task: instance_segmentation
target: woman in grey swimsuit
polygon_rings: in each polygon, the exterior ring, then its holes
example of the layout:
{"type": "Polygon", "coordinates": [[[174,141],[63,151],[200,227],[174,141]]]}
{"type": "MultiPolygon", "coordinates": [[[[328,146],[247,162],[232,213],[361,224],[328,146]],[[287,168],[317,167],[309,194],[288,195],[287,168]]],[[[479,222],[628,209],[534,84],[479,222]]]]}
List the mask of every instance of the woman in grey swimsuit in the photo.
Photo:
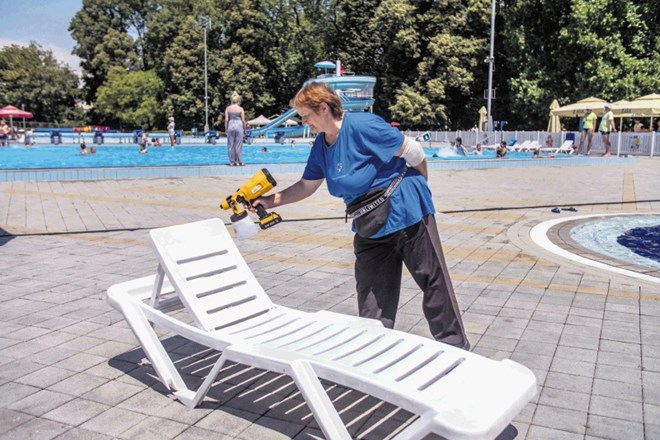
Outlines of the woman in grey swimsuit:
{"type": "Polygon", "coordinates": [[[243,166],[242,157],[242,150],[245,122],[244,109],[239,105],[241,98],[235,91],[231,97],[231,105],[226,108],[225,113],[225,130],[227,134],[228,151],[230,166],[243,166]]]}

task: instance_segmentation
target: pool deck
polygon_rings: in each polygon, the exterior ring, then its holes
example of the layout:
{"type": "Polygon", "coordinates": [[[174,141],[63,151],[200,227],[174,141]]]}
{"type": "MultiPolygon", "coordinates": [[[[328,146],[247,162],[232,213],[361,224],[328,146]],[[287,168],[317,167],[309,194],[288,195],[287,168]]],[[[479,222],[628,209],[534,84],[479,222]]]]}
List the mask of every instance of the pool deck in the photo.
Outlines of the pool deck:
{"type": "MultiPolygon", "coordinates": [[[[147,241],[148,229],[215,217],[230,218],[217,204],[261,166],[220,167],[213,176],[158,177],[104,180],[0,181],[0,439],[44,438],[79,439],[311,439],[324,437],[283,378],[233,366],[228,380],[215,386],[209,395],[219,401],[188,411],[159,384],[123,317],[106,303],[106,290],[111,284],[154,273],[157,263],[147,241]]],[[[565,216],[626,212],[660,213],[660,159],[639,159],[563,164],[482,169],[431,169],[430,174],[441,238],[474,352],[496,359],[510,358],[531,368],[538,378],[538,394],[499,438],[504,439],[660,439],[660,284],[613,273],[557,256],[536,245],[530,238],[530,229],[544,221],[565,216]],[[554,207],[575,207],[579,212],[551,213],[554,207]]],[[[286,221],[241,244],[240,248],[261,283],[277,303],[312,311],[326,309],[355,315],[352,234],[343,220],[343,205],[323,188],[304,202],[275,209],[286,221]]],[[[350,431],[367,439],[386,439],[398,421],[372,401],[355,399],[346,417],[356,417],[350,431]]],[[[421,309],[421,293],[406,272],[396,328],[429,337],[421,309]]],[[[197,379],[206,372],[201,349],[165,333],[165,338],[189,376],[197,379]]],[[[269,166],[281,189],[298,179],[300,170],[269,166]]],[[[555,231],[567,243],[565,231],[555,231]]]]}

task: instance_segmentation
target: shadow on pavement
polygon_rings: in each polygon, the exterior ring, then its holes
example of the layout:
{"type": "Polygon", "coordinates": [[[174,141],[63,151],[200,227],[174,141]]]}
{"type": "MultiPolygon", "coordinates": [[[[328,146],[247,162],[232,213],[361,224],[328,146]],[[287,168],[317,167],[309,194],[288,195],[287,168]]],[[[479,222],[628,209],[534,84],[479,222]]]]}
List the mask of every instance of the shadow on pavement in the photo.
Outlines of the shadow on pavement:
{"type": "Polygon", "coordinates": [[[0,228],[0,246],[4,245],[16,237],[2,228],[0,228]]]}
{"type": "MultiPolygon", "coordinates": [[[[324,439],[323,435],[295,384],[288,376],[235,363],[226,363],[204,401],[196,409],[187,409],[182,403],[175,401],[182,411],[205,411],[195,426],[237,436],[239,432],[229,432],[235,424],[230,421],[237,417],[280,433],[290,438],[324,439]],[[218,410],[224,413],[213,417],[214,423],[206,425],[203,419],[209,411],[218,410]],[[220,422],[224,419],[228,420],[226,426],[220,422]]],[[[380,440],[390,438],[418,418],[406,411],[363,393],[327,382],[322,383],[353,439],[380,440]]],[[[178,336],[174,336],[161,341],[174,362],[186,385],[195,390],[201,383],[221,353],[212,350],[178,336]]],[[[149,413],[156,412],[159,405],[172,404],[172,394],[159,380],[144,352],[139,348],[110,359],[109,365],[125,373],[153,390],[154,408],[145,410],[143,398],[134,410],[149,413]]],[[[496,440],[513,440],[519,433],[513,425],[509,425],[496,440]]],[[[440,439],[436,436],[427,436],[425,440],[440,439]]],[[[125,402],[121,407],[131,406],[131,402],[125,402]]]]}

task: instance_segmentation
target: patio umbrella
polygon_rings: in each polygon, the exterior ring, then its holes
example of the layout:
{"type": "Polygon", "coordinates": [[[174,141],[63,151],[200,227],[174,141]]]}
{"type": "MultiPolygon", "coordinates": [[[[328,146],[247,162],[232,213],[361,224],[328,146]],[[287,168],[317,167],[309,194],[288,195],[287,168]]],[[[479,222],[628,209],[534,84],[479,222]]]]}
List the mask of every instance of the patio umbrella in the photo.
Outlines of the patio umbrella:
{"type": "Polygon", "coordinates": [[[621,101],[614,104],[612,110],[615,115],[624,117],[645,116],[649,116],[651,117],[660,115],[660,94],[654,94],[643,96],[632,101],[621,101]]]}
{"type": "Polygon", "coordinates": [[[13,126],[13,117],[21,118],[25,118],[29,119],[33,117],[32,113],[22,110],[10,105],[8,105],[0,109],[0,117],[4,118],[5,117],[9,117],[10,121],[9,126],[13,126]]]}
{"type": "Polygon", "coordinates": [[[590,108],[599,116],[604,115],[604,105],[608,101],[595,97],[589,97],[568,105],[557,108],[551,111],[553,116],[568,117],[582,117],[586,115],[586,110],[590,108]]]}
{"type": "Polygon", "coordinates": [[[247,121],[249,125],[254,126],[262,126],[267,124],[271,122],[271,120],[262,115],[260,115],[260,116],[254,119],[247,121]]]}
{"type": "Polygon", "coordinates": [[[486,122],[487,113],[487,109],[483,106],[482,106],[479,111],[479,122],[478,127],[480,131],[483,131],[485,122],[486,122]]]}
{"type": "Polygon", "coordinates": [[[559,108],[560,106],[557,100],[555,99],[551,102],[550,109],[550,117],[547,130],[549,132],[561,132],[561,124],[559,116],[553,114],[553,111],[559,108]]]}
{"type": "MultiPolygon", "coordinates": [[[[613,112],[615,115],[623,117],[646,116],[650,117],[650,130],[653,131],[653,122],[654,116],[660,116],[660,94],[655,93],[637,98],[633,101],[620,105],[613,106],[613,112]]],[[[651,141],[651,157],[653,157],[655,144],[655,136],[652,136],[651,141]]]]}
{"type": "Polygon", "coordinates": [[[287,119],[284,124],[285,127],[292,126],[296,126],[300,124],[296,121],[297,120],[292,119],[287,119]]]}

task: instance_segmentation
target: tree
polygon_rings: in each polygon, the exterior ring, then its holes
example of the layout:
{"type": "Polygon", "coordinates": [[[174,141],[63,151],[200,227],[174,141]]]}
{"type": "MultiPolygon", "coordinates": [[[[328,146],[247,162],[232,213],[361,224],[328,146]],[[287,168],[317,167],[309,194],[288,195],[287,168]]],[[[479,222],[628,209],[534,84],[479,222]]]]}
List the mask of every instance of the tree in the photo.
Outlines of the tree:
{"type": "Polygon", "coordinates": [[[594,95],[607,100],[631,99],[657,91],[660,86],[660,56],[657,51],[658,36],[657,29],[658,2],[642,2],[630,0],[559,0],[555,2],[527,1],[501,4],[497,58],[505,61],[498,64],[497,82],[499,89],[497,105],[499,114],[507,115],[512,127],[527,128],[543,127],[547,123],[549,103],[556,98],[563,104],[594,95]]]}
{"type": "Polygon", "coordinates": [[[85,100],[92,102],[96,95],[97,90],[105,81],[110,68],[115,65],[135,64],[139,59],[142,68],[147,65],[140,57],[145,52],[143,35],[146,31],[146,17],[149,12],[156,9],[158,0],[85,0],[81,9],[75,14],[70,23],[69,30],[76,43],[73,53],[80,57],[83,74],[85,100]],[[132,36],[137,35],[137,42],[132,36]]]}
{"type": "Polygon", "coordinates": [[[161,104],[163,89],[163,83],[153,71],[128,72],[120,67],[114,67],[110,69],[106,82],[98,90],[96,105],[98,113],[108,125],[119,123],[121,129],[140,127],[146,129],[153,129],[163,117],[163,112],[161,104]]]}
{"type": "Polygon", "coordinates": [[[34,41],[27,46],[10,45],[0,49],[0,95],[4,101],[4,105],[10,104],[18,107],[22,107],[34,114],[34,120],[39,121],[59,122],[67,124],[79,122],[83,119],[84,111],[76,105],[76,101],[79,96],[78,83],[78,78],[69,67],[59,63],[55,58],[50,50],[45,50],[34,41]]]}

